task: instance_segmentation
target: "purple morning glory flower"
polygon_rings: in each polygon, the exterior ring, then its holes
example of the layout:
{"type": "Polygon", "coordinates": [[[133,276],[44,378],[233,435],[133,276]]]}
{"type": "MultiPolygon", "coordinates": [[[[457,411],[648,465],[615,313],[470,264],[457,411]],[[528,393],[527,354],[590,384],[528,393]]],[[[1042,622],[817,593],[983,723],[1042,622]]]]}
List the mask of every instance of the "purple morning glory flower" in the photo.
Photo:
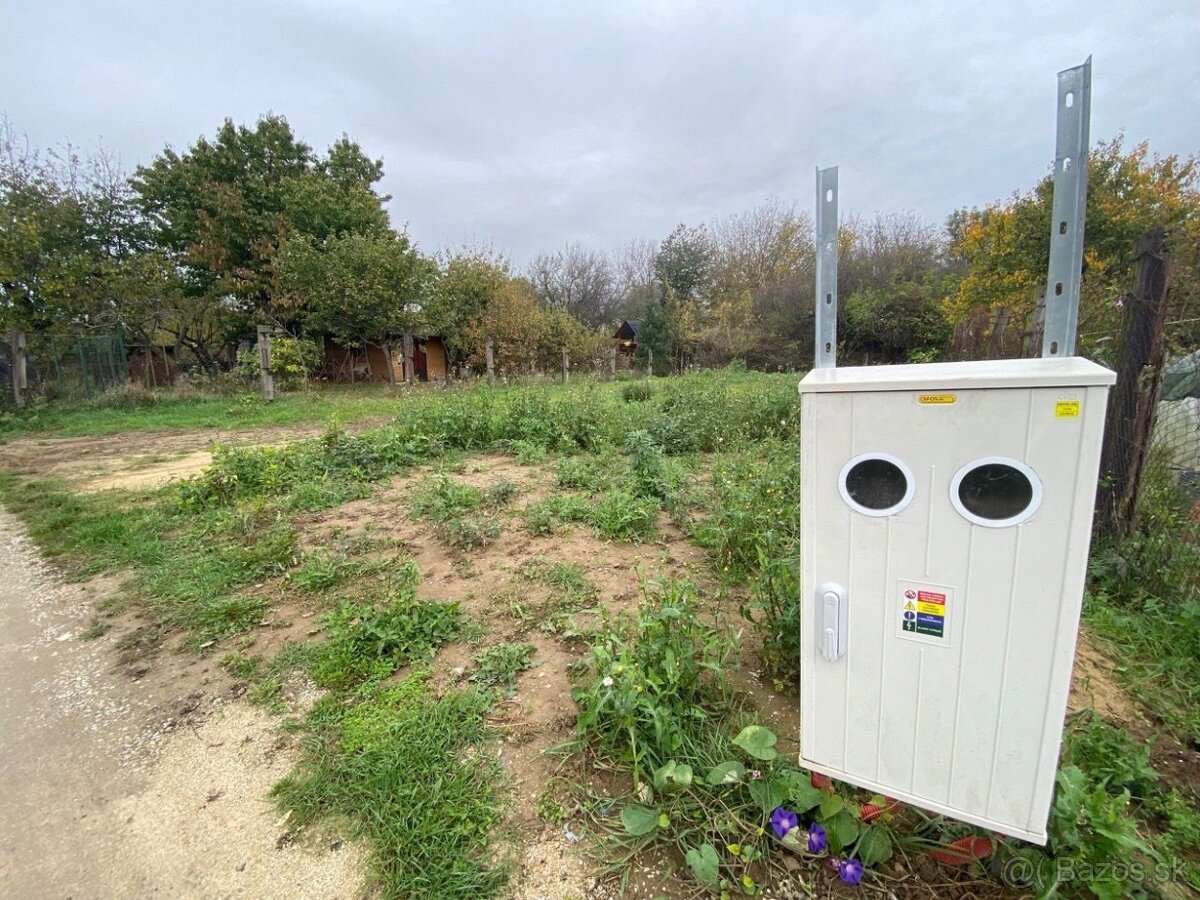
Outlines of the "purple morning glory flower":
{"type": "Polygon", "coordinates": [[[827,835],[826,831],[820,824],[814,823],[808,830],[808,835],[807,848],[810,853],[820,853],[827,847],[827,835]]]}
{"type": "Polygon", "coordinates": [[[781,806],[776,808],[771,816],[771,825],[778,837],[782,839],[793,829],[799,826],[799,819],[797,813],[788,810],[781,806]]]}
{"type": "Polygon", "coordinates": [[[858,885],[862,878],[864,871],[863,865],[857,858],[849,858],[838,863],[838,871],[839,877],[843,882],[853,885],[858,885]]]}

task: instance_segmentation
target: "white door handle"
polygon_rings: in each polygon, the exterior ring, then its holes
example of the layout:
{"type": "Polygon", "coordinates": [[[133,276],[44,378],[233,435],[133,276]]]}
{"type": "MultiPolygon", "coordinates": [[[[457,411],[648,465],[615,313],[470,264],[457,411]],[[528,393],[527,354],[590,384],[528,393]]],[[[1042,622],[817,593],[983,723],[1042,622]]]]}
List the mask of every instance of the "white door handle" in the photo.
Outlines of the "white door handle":
{"type": "Polygon", "coordinates": [[[836,583],[826,582],[817,589],[816,595],[818,644],[825,659],[834,663],[845,654],[847,646],[848,622],[848,596],[846,590],[836,583]]]}

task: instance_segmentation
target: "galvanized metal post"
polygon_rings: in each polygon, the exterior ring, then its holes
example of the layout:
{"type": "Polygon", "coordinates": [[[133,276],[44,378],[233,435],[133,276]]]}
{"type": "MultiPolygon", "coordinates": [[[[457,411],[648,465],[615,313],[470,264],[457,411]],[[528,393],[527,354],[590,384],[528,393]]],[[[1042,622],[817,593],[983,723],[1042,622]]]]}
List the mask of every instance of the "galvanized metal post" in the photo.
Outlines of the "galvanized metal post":
{"type": "Polygon", "coordinates": [[[1083,65],[1058,73],[1056,147],[1050,252],[1046,298],[1045,327],[1042,349],[1042,357],[1068,357],[1075,356],[1085,222],[1090,121],[1091,56],[1083,65]]]}
{"type": "Polygon", "coordinates": [[[492,336],[486,337],[485,351],[486,367],[489,386],[493,386],[495,381],[494,368],[494,342],[492,336]]]}
{"type": "Polygon", "coordinates": [[[816,209],[815,213],[816,255],[815,368],[836,367],[837,327],[838,184],[838,167],[816,170],[816,209]]]}
{"type": "Polygon", "coordinates": [[[570,365],[568,348],[564,347],[562,349],[562,380],[563,384],[568,383],[570,365]]]}

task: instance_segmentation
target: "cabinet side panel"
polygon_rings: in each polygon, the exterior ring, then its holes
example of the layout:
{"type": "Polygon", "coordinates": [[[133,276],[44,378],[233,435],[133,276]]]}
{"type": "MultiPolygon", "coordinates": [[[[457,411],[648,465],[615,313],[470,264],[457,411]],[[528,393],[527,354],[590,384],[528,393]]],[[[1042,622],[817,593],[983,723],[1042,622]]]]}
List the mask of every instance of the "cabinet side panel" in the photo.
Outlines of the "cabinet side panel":
{"type": "MultiPolygon", "coordinates": [[[[1076,389],[1071,395],[1084,395],[1079,423],[1070,519],[1065,549],[1058,563],[1061,573],[1060,604],[1056,626],[1057,642],[1043,716],[1039,758],[1036,771],[1033,801],[1025,824],[1029,831],[1044,834],[1052,797],[1062,736],[1062,724],[1066,713],[1088,563],[1108,392],[1107,386],[1076,389]]],[[[1065,423],[1051,413],[1061,394],[1046,390],[1049,397],[1039,410],[1044,426],[1040,433],[1046,445],[1037,452],[1055,453],[1052,444],[1061,432],[1055,426],[1065,423]]]]}

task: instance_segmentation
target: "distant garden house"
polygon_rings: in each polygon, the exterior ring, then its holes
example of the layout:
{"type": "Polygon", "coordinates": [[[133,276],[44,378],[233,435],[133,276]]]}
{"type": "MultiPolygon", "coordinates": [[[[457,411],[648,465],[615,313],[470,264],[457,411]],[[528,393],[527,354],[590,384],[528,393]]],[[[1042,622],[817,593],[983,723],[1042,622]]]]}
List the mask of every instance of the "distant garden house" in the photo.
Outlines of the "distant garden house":
{"type": "Polygon", "coordinates": [[[134,343],[126,345],[129,379],[151,387],[169,385],[174,383],[178,369],[176,345],[172,342],[157,340],[152,343],[134,343]]]}
{"type": "MultiPolygon", "coordinates": [[[[334,381],[353,381],[400,382],[406,380],[404,365],[403,339],[400,335],[386,342],[370,342],[359,348],[348,347],[340,344],[328,335],[324,341],[324,375],[334,381]]],[[[433,335],[414,335],[412,339],[413,380],[443,382],[447,379],[448,368],[446,347],[443,338],[433,335]]]]}
{"type": "Polygon", "coordinates": [[[637,354],[640,326],[638,322],[626,320],[621,323],[615,334],[616,349],[618,356],[633,357],[637,354]]]}

